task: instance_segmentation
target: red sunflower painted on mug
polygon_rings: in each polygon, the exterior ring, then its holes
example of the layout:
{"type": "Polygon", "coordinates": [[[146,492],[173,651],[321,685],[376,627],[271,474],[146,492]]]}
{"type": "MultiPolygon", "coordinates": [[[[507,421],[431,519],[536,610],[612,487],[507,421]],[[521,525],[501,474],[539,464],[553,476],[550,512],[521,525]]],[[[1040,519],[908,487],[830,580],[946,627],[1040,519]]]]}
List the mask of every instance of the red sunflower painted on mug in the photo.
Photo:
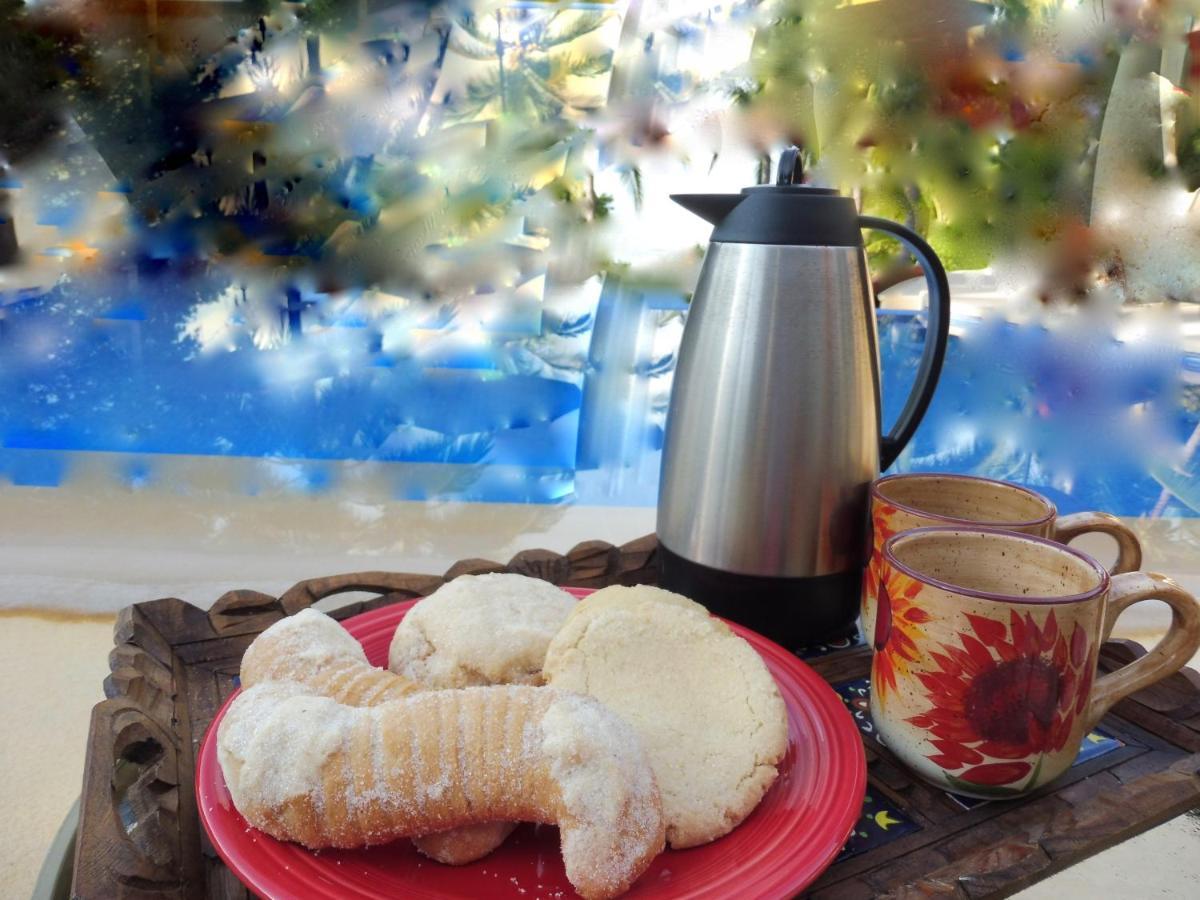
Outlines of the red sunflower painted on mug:
{"type": "Polygon", "coordinates": [[[895,522],[900,513],[899,509],[889,504],[877,501],[874,507],[872,527],[873,539],[873,549],[876,555],[881,555],[882,548],[887,539],[895,535],[902,528],[895,522]]]}
{"type": "Polygon", "coordinates": [[[1007,790],[1028,790],[1036,785],[1042,756],[1062,750],[1071,739],[1076,720],[1088,701],[1095,669],[1086,632],[1076,623],[1069,636],[1061,631],[1052,609],[1040,627],[1031,613],[1011,612],[1007,626],[1003,621],[965,613],[971,631],[958,633],[959,646],[940,644],[941,652],[929,651],[929,659],[936,667],[916,674],[928,693],[929,709],[906,720],[928,732],[936,754],[926,754],[928,759],[945,770],[951,787],[965,788],[976,793],[985,788],[1001,794],[1007,790]]]}
{"type": "Polygon", "coordinates": [[[878,597],[883,566],[882,549],[883,545],[888,539],[906,528],[914,527],[913,523],[899,522],[899,518],[906,515],[895,507],[875,499],[872,506],[872,551],[866,568],[864,572],[861,596],[861,609],[863,625],[869,638],[875,626],[875,616],[878,605],[878,597]]]}
{"type": "MultiPolygon", "coordinates": [[[[879,583],[875,592],[876,606],[874,623],[873,646],[876,652],[873,661],[872,682],[880,702],[886,702],[888,695],[896,689],[898,675],[906,675],[920,657],[915,638],[921,637],[921,627],[933,617],[915,602],[922,591],[921,583],[894,569],[890,569],[885,583],[879,583]]],[[[874,567],[876,563],[873,556],[870,566],[874,567]]]]}

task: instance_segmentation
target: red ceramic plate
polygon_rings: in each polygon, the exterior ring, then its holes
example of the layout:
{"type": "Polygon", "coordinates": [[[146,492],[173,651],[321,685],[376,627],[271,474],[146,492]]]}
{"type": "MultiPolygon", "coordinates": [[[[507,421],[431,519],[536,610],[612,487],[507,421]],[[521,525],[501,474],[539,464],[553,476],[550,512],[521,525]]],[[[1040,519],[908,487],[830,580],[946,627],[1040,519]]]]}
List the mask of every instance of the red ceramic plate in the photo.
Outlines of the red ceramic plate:
{"type": "MultiPolygon", "coordinates": [[[[730,623],[761,655],[777,682],[789,712],[789,747],[780,776],[754,813],[729,835],[710,844],[688,850],[663,852],[625,896],[631,898],[789,898],[811,883],[838,854],[861,810],[866,778],[864,751],[857,729],[837,695],[820,677],[788,651],[754,632],[730,623]]],[[[465,867],[446,867],[419,856],[407,840],[365,850],[312,852],[294,844],[277,841],[250,827],[234,808],[216,758],[215,732],[234,693],[217,714],[201,745],[196,783],[200,817],[212,843],[229,868],[251,889],[265,898],[510,898],[514,900],[575,897],[562,866],[555,827],[522,825],[499,850],[465,867]]],[[[412,603],[408,601],[353,617],[344,623],[374,665],[385,665],[392,633],[412,603]]],[[[572,590],[579,597],[591,591],[572,590]]]]}

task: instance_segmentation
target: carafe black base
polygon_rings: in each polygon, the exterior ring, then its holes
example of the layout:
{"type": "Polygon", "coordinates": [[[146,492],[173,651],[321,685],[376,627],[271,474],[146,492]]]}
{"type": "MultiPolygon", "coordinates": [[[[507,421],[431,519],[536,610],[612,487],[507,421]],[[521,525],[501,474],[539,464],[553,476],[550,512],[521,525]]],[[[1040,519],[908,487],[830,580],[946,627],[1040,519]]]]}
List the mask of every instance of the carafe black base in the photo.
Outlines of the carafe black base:
{"type": "Polygon", "coordinates": [[[746,626],[790,649],[845,637],[852,631],[860,608],[861,570],[822,576],[790,578],[757,576],[728,572],[700,565],[673,552],[659,542],[660,586],[699,601],[715,614],[746,626]]]}

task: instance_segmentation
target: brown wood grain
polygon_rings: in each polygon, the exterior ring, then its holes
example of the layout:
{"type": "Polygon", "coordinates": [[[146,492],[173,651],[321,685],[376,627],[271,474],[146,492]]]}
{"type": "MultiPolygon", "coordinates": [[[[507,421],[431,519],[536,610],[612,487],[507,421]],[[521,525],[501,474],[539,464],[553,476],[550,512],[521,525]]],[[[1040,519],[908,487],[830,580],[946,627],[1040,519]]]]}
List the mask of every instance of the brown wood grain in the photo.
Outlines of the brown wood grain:
{"type": "Polygon", "coordinates": [[[367,572],[345,574],[307,580],[299,583],[281,595],[278,602],[284,614],[291,615],[327,597],[350,592],[367,592],[379,594],[398,593],[413,597],[422,596],[432,592],[444,582],[440,576],[405,573],[367,572]]]}
{"type": "Polygon", "coordinates": [[[179,781],[190,773],[180,768],[175,737],[168,728],[141,709],[134,700],[119,698],[102,701],[93,709],[77,840],[73,878],[73,893],[83,896],[128,897],[139,896],[182,897],[186,894],[180,820],[195,813],[194,806],[181,805],[178,793],[179,781]]]}
{"type": "Polygon", "coordinates": [[[573,586],[585,587],[604,586],[612,571],[616,571],[620,561],[620,550],[615,546],[605,541],[587,541],[577,545],[568,552],[566,559],[569,565],[570,575],[569,584],[573,586]]]}
{"type": "Polygon", "coordinates": [[[477,558],[471,558],[458,561],[446,571],[444,578],[448,581],[463,575],[474,575],[506,571],[504,564],[489,560],[477,558]]]}
{"type": "Polygon", "coordinates": [[[509,571],[526,576],[540,579],[556,584],[564,584],[571,579],[571,563],[568,557],[545,549],[522,550],[511,559],[508,565],[509,571]]]}
{"type": "Polygon", "coordinates": [[[257,634],[284,616],[276,597],[256,591],[243,589],[230,591],[220,597],[208,611],[208,619],[214,634],[230,635],[238,631],[257,634]]]}
{"type": "MultiPolygon", "coordinates": [[[[561,584],[592,587],[657,581],[657,542],[651,534],[620,546],[588,540],[561,554],[541,549],[522,551],[506,563],[480,559],[462,559],[441,575],[383,572],[350,573],[300,581],[277,598],[250,589],[226,592],[206,612],[172,597],[133,605],[118,615],[104,701],[92,710],[72,893],[81,898],[247,898],[251,896],[220,861],[199,825],[194,790],[194,760],[206,728],[235,686],[241,656],[254,637],[270,624],[326,598],[354,592],[364,594],[330,612],[338,619],[431,592],[446,581],[463,574],[518,572],[561,584]]],[[[1101,725],[1126,746],[1080,765],[1030,798],[963,809],[943,792],[914,777],[882,746],[867,737],[869,790],[894,803],[921,826],[920,830],[833,865],[812,888],[812,896],[845,900],[873,897],[1001,898],[1200,803],[1200,675],[1188,670],[1125,699],[1101,725]]],[[[816,658],[810,664],[827,682],[836,683],[870,674],[870,649],[857,647],[816,658]]],[[[1106,672],[1145,653],[1136,643],[1113,641],[1104,647],[1100,664],[1106,672]]]]}

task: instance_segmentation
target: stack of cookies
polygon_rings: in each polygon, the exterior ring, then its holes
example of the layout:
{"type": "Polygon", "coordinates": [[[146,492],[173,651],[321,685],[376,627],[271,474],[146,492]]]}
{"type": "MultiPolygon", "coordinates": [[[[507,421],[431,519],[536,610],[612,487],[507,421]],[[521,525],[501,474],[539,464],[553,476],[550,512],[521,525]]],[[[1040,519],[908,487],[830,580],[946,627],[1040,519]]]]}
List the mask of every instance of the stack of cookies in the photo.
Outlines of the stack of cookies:
{"type": "Polygon", "coordinates": [[[388,672],[370,666],[357,642],[329,617],[309,610],[269,627],[248,649],[242,667],[243,693],[231,705],[218,734],[219,759],[234,803],[249,823],[275,837],[315,848],[366,846],[412,836],[420,852],[447,864],[466,864],[495,850],[519,820],[559,824],[567,876],[584,898],[613,897],[627,889],[664,847],[693,847],[726,835],[750,814],[774,781],[787,746],[787,710],[759,654],[708,611],[684,597],[647,586],[605,588],[580,601],[548,583],[509,573],[459,577],[415,604],[400,623],[390,644],[388,672]]]}

